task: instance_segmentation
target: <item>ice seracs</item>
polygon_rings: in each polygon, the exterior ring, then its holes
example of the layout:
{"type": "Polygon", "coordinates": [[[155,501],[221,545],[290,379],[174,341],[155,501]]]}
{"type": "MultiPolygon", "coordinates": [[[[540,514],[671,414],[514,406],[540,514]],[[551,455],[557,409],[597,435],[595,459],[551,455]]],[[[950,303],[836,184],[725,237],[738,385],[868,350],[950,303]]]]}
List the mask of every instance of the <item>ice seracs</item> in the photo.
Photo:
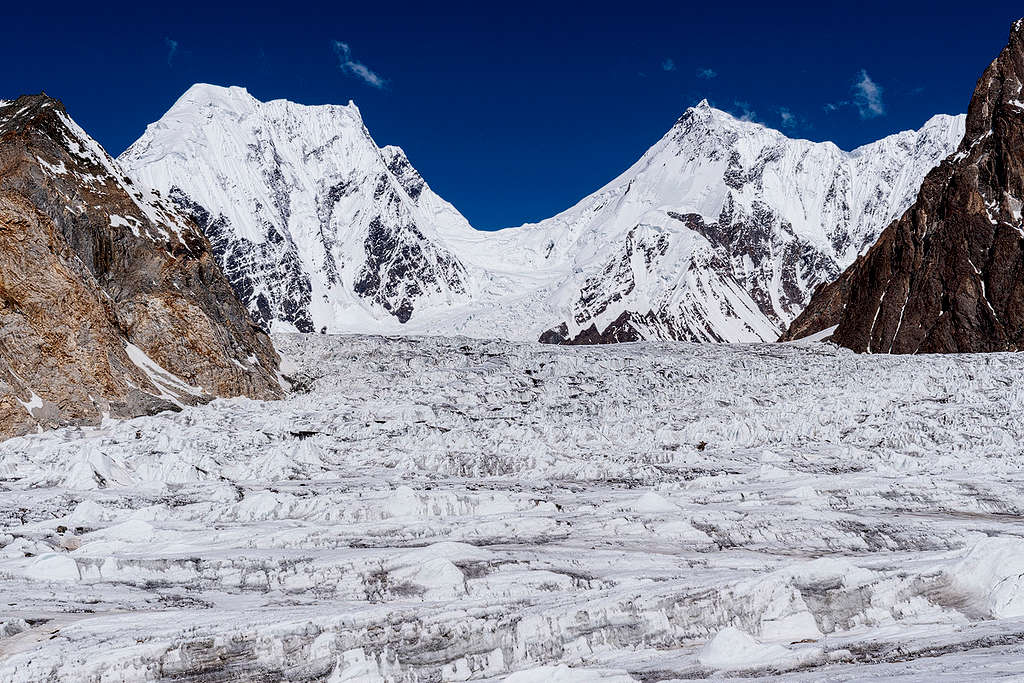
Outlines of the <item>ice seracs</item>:
{"type": "Polygon", "coordinates": [[[55,430],[0,442],[0,680],[369,680],[681,680],[788,676],[795,680],[935,679],[1020,678],[1024,608],[1024,551],[1019,522],[1024,505],[1024,354],[867,356],[831,345],[644,343],[580,348],[461,338],[291,334],[274,338],[296,390],[278,402],[226,399],[172,413],[55,430]]]}
{"type": "Polygon", "coordinates": [[[243,89],[197,84],[120,157],[138,182],[170,197],[203,226],[239,296],[263,325],[305,331],[451,334],[567,342],[672,339],[703,341],[773,340],[802,309],[817,285],[830,281],[910,203],[925,173],[953,150],[963,134],[963,117],[935,116],[919,131],[901,133],[847,153],[830,144],[795,140],[759,125],[737,119],[702,102],[687,111],[663,138],[618,178],[566,211],[540,223],[493,232],[475,231],[458,211],[433,192],[399,147],[377,147],[355,106],[304,106],[281,100],[260,103],[243,89]]]}

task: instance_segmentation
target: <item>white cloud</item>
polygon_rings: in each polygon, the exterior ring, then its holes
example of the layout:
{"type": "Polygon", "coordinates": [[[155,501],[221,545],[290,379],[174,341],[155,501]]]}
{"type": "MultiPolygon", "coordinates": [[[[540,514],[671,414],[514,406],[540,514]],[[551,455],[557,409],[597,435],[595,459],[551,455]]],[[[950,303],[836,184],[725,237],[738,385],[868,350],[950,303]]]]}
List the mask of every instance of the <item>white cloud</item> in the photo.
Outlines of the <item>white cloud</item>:
{"type": "Polygon", "coordinates": [[[168,49],[168,51],[166,59],[168,66],[172,66],[172,61],[177,51],[179,45],[178,41],[165,37],[164,42],[168,49]]]}
{"type": "Polygon", "coordinates": [[[784,128],[791,128],[797,125],[797,118],[788,108],[782,107],[778,111],[781,121],[781,126],[784,128]]]}
{"type": "Polygon", "coordinates": [[[676,66],[674,62],[671,58],[667,58],[663,61],[661,66],[663,70],[668,72],[676,70],[676,66]]]}
{"type": "Polygon", "coordinates": [[[369,85],[378,89],[383,89],[387,83],[385,79],[360,62],[353,60],[350,47],[347,43],[335,40],[333,43],[333,48],[339,60],[339,67],[343,73],[357,78],[369,85]]]}
{"type": "Polygon", "coordinates": [[[701,68],[696,71],[697,77],[702,79],[709,80],[717,77],[717,72],[710,68],[701,68]]]}
{"type": "Polygon", "coordinates": [[[883,88],[870,78],[866,70],[862,69],[853,87],[854,97],[853,101],[862,119],[873,118],[884,115],[886,111],[883,99],[883,88]]]}
{"type": "Polygon", "coordinates": [[[742,121],[755,122],[760,123],[756,112],[752,110],[750,104],[747,102],[738,100],[733,103],[741,112],[738,118],[742,121]]]}

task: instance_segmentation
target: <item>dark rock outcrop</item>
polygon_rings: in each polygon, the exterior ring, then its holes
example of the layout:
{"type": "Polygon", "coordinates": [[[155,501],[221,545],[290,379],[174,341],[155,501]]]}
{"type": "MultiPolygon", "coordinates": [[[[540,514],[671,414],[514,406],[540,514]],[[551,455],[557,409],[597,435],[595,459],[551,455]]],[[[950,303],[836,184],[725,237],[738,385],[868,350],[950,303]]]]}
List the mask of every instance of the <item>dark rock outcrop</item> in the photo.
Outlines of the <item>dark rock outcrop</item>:
{"type": "Polygon", "coordinates": [[[660,328],[672,322],[659,317],[656,312],[639,313],[626,310],[622,312],[619,316],[600,331],[595,322],[575,335],[570,337],[567,326],[563,323],[543,333],[538,342],[548,344],[581,345],[613,344],[648,340],[651,336],[651,330],[660,328]]]}
{"type": "Polygon", "coordinates": [[[959,149],[928,175],[913,206],[884,231],[877,242],[832,284],[820,289],[781,340],[793,340],[837,325],[831,340],[859,352],[890,353],[988,352],[1024,349],[1024,225],[1022,221],[1024,181],[1024,19],[1013,24],[1008,45],[980,78],[969,108],[965,137],[959,149]]]}
{"type": "Polygon", "coordinates": [[[276,376],[279,359],[268,338],[251,320],[216,264],[210,244],[194,224],[158,195],[137,190],[103,149],[72,121],[59,101],[38,94],[0,103],[0,438],[64,424],[96,424],[103,416],[128,417],[203,402],[217,396],[280,397],[281,391],[276,376]]]}
{"type": "Polygon", "coordinates": [[[176,186],[169,191],[169,197],[180,211],[193,220],[210,241],[216,260],[239,300],[246,306],[254,321],[268,332],[275,320],[290,324],[299,332],[307,333],[316,331],[310,312],[312,297],[312,287],[309,276],[305,272],[295,244],[271,224],[264,224],[264,241],[254,242],[237,234],[229,219],[222,214],[214,215],[176,186]]]}

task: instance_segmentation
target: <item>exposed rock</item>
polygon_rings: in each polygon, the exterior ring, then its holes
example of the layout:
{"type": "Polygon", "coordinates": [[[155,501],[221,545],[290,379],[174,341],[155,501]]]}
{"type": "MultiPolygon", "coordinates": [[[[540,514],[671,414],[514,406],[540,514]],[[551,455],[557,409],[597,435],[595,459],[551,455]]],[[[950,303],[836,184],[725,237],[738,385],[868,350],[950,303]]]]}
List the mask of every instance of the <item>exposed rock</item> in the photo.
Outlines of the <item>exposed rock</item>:
{"type": "Polygon", "coordinates": [[[0,437],[63,424],[95,424],[104,416],[134,416],[206,401],[216,396],[280,397],[281,390],[276,377],[278,358],[267,336],[253,324],[215,263],[210,245],[200,231],[157,195],[138,191],[101,147],[70,119],[61,103],[42,94],[0,103],[0,437]]]}
{"type": "Polygon", "coordinates": [[[958,151],[927,176],[915,202],[902,217],[886,229],[874,246],[845,272],[839,281],[819,291],[783,339],[793,339],[838,325],[831,340],[857,351],[879,353],[972,352],[1020,350],[1024,347],[1024,230],[1021,211],[1024,192],[1024,19],[1014,24],[1007,47],[982,75],[969,107],[965,138],[958,151]]]}
{"type": "Polygon", "coordinates": [[[254,320],[269,332],[272,320],[286,322],[298,331],[307,333],[316,331],[310,312],[312,288],[309,276],[304,272],[300,256],[294,243],[270,224],[264,224],[263,241],[250,240],[235,233],[223,213],[214,216],[177,186],[172,186],[168,195],[179,209],[193,220],[209,239],[218,262],[238,298],[248,309],[254,320]]]}
{"type": "Polygon", "coordinates": [[[641,341],[655,336],[649,331],[667,324],[653,311],[643,314],[624,310],[619,316],[602,330],[598,330],[596,324],[592,324],[571,338],[567,337],[568,331],[564,324],[545,332],[538,341],[542,343],[574,345],[608,344],[641,341]]]}

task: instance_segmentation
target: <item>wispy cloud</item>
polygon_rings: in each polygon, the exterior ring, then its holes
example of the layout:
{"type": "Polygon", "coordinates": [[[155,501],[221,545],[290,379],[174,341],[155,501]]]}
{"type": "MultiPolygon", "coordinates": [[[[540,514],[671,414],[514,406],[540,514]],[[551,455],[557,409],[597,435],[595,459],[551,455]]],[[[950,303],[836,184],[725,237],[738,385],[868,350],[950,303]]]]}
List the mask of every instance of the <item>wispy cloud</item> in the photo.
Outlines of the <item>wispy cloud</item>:
{"type": "Polygon", "coordinates": [[[760,123],[756,111],[752,110],[750,103],[748,102],[736,100],[733,104],[741,111],[737,118],[743,121],[754,122],[760,123]]]}
{"type": "Polygon", "coordinates": [[[870,78],[866,70],[862,69],[853,87],[854,95],[853,101],[862,119],[873,118],[884,115],[886,111],[883,99],[883,88],[870,78]]]}
{"type": "Polygon", "coordinates": [[[670,72],[676,70],[676,66],[673,59],[669,58],[665,58],[661,65],[663,71],[670,72]]]}
{"type": "Polygon", "coordinates": [[[709,80],[718,76],[717,72],[710,68],[699,68],[696,72],[696,76],[701,79],[709,80]]]}
{"type": "Polygon", "coordinates": [[[866,70],[862,69],[856,76],[851,89],[852,95],[851,99],[823,104],[823,110],[827,113],[831,113],[843,108],[851,106],[855,107],[862,119],[869,119],[886,115],[886,108],[884,100],[884,88],[872,79],[866,70]]]}
{"type": "Polygon", "coordinates": [[[782,128],[792,128],[796,126],[798,122],[797,117],[788,108],[782,107],[778,111],[782,128]]]}
{"type": "Polygon", "coordinates": [[[333,43],[333,49],[339,61],[339,68],[345,74],[359,79],[372,87],[379,89],[383,89],[387,84],[387,80],[382,77],[364,64],[360,62],[353,60],[350,46],[344,42],[335,40],[333,43]]]}
{"type": "Polygon", "coordinates": [[[172,62],[176,54],[179,45],[178,41],[165,37],[164,42],[168,50],[166,58],[168,66],[172,66],[172,62]]]}

